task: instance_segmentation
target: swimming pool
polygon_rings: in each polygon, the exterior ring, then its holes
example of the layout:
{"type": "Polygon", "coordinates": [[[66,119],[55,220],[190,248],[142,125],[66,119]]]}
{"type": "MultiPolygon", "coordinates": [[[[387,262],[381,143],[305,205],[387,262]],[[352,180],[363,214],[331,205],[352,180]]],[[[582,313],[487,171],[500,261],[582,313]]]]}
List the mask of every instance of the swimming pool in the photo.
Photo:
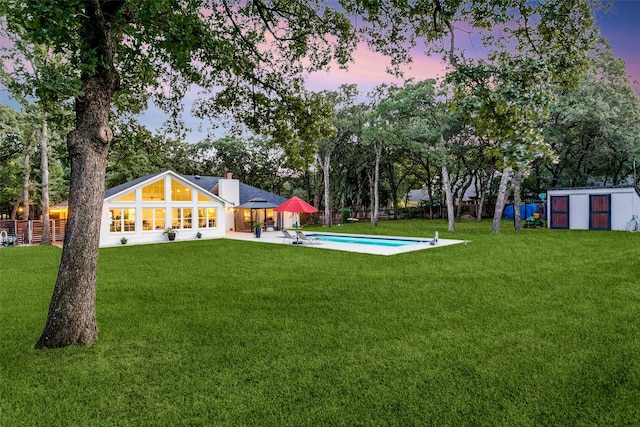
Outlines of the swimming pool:
{"type": "Polygon", "coordinates": [[[428,240],[424,240],[404,238],[384,237],[363,236],[355,235],[341,235],[317,233],[308,233],[307,236],[323,241],[339,243],[345,243],[369,245],[389,247],[400,247],[429,242],[428,240]]]}
{"type": "MultiPolygon", "coordinates": [[[[310,249],[324,249],[386,256],[410,252],[443,247],[463,242],[463,240],[457,240],[438,238],[437,243],[432,244],[433,238],[427,237],[388,236],[376,235],[334,233],[322,230],[323,231],[305,231],[306,235],[318,239],[317,244],[294,245],[299,248],[304,247],[310,249]]],[[[225,237],[239,240],[243,240],[258,243],[291,244],[291,239],[285,239],[280,231],[268,232],[263,232],[261,238],[257,238],[252,233],[238,232],[228,232],[225,237]]]]}

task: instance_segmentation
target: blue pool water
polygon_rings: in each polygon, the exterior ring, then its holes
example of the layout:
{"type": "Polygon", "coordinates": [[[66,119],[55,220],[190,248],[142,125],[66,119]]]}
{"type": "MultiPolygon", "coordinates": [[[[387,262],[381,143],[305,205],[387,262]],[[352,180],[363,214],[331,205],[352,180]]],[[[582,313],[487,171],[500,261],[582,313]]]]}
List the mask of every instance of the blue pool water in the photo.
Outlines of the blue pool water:
{"type": "Polygon", "coordinates": [[[427,240],[408,239],[385,237],[369,237],[349,235],[333,235],[317,233],[308,233],[307,236],[323,241],[341,243],[348,243],[370,245],[392,247],[397,247],[429,242],[427,240]]]}

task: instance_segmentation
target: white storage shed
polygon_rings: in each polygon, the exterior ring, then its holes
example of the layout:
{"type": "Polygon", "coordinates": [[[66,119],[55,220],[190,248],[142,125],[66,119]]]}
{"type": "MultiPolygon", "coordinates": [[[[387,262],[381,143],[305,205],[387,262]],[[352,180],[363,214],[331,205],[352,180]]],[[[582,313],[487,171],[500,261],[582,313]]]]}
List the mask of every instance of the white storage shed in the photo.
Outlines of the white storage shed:
{"type": "Polygon", "coordinates": [[[547,190],[548,210],[548,223],[550,228],[559,229],[604,230],[626,230],[628,222],[635,216],[640,217],[640,189],[634,185],[619,185],[615,186],[574,187],[568,188],[551,188],[547,190]]]}

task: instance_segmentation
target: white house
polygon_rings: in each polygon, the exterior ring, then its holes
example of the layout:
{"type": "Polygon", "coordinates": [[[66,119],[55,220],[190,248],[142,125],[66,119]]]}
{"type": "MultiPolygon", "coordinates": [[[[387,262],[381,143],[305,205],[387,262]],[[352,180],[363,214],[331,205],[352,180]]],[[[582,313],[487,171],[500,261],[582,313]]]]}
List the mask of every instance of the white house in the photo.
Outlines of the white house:
{"type": "Polygon", "coordinates": [[[171,171],[165,171],[156,174],[148,175],[113,188],[106,190],[102,213],[100,246],[118,245],[123,237],[133,244],[167,241],[166,229],[171,228],[176,231],[177,239],[195,239],[198,232],[204,238],[224,237],[226,228],[225,208],[229,202],[171,171]]]}
{"type": "MultiPolygon", "coordinates": [[[[224,237],[227,231],[252,231],[254,222],[268,223],[275,228],[291,227],[293,223],[292,215],[273,212],[273,208],[287,200],[283,197],[240,182],[228,172],[225,178],[194,175],[183,176],[168,170],[145,176],[109,189],[105,193],[101,223],[100,246],[120,245],[123,237],[131,244],[154,243],[168,240],[165,230],[170,228],[176,231],[176,240],[192,240],[198,238],[207,239],[224,237]],[[266,201],[271,208],[246,209],[242,206],[253,199],[266,201]]],[[[52,208],[52,217],[63,219],[68,217],[67,204],[63,203],[52,208]]]]}
{"type": "Polygon", "coordinates": [[[634,185],[619,185],[617,186],[581,187],[565,188],[551,188],[547,190],[549,227],[559,229],[608,230],[626,230],[628,221],[634,216],[640,217],[640,189],[634,185]]]}
{"type": "Polygon", "coordinates": [[[252,231],[254,222],[265,223],[272,220],[275,228],[279,229],[292,226],[297,217],[293,215],[274,212],[273,209],[287,200],[285,197],[245,184],[234,178],[231,172],[227,172],[224,178],[219,177],[192,175],[185,175],[184,178],[193,184],[205,189],[218,196],[228,203],[226,211],[226,231],[252,231]],[[255,200],[260,200],[264,203],[258,203],[254,209],[243,207],[251,204],[255,200]],[[258,206],[271,206],[265,208],[258,206]]]}

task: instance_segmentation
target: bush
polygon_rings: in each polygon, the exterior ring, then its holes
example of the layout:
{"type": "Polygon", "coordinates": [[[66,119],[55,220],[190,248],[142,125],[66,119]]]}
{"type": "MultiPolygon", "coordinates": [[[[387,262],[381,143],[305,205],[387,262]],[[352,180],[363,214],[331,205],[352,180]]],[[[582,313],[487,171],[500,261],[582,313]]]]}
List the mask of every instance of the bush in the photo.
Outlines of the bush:
{"type": "Polygon", "coordinates": [[[351,209],[345,208],[341,208],[343,209],[340,209],[341,216],[341,220],[343,224],[347,223],[351,215],[351,209]]]}

